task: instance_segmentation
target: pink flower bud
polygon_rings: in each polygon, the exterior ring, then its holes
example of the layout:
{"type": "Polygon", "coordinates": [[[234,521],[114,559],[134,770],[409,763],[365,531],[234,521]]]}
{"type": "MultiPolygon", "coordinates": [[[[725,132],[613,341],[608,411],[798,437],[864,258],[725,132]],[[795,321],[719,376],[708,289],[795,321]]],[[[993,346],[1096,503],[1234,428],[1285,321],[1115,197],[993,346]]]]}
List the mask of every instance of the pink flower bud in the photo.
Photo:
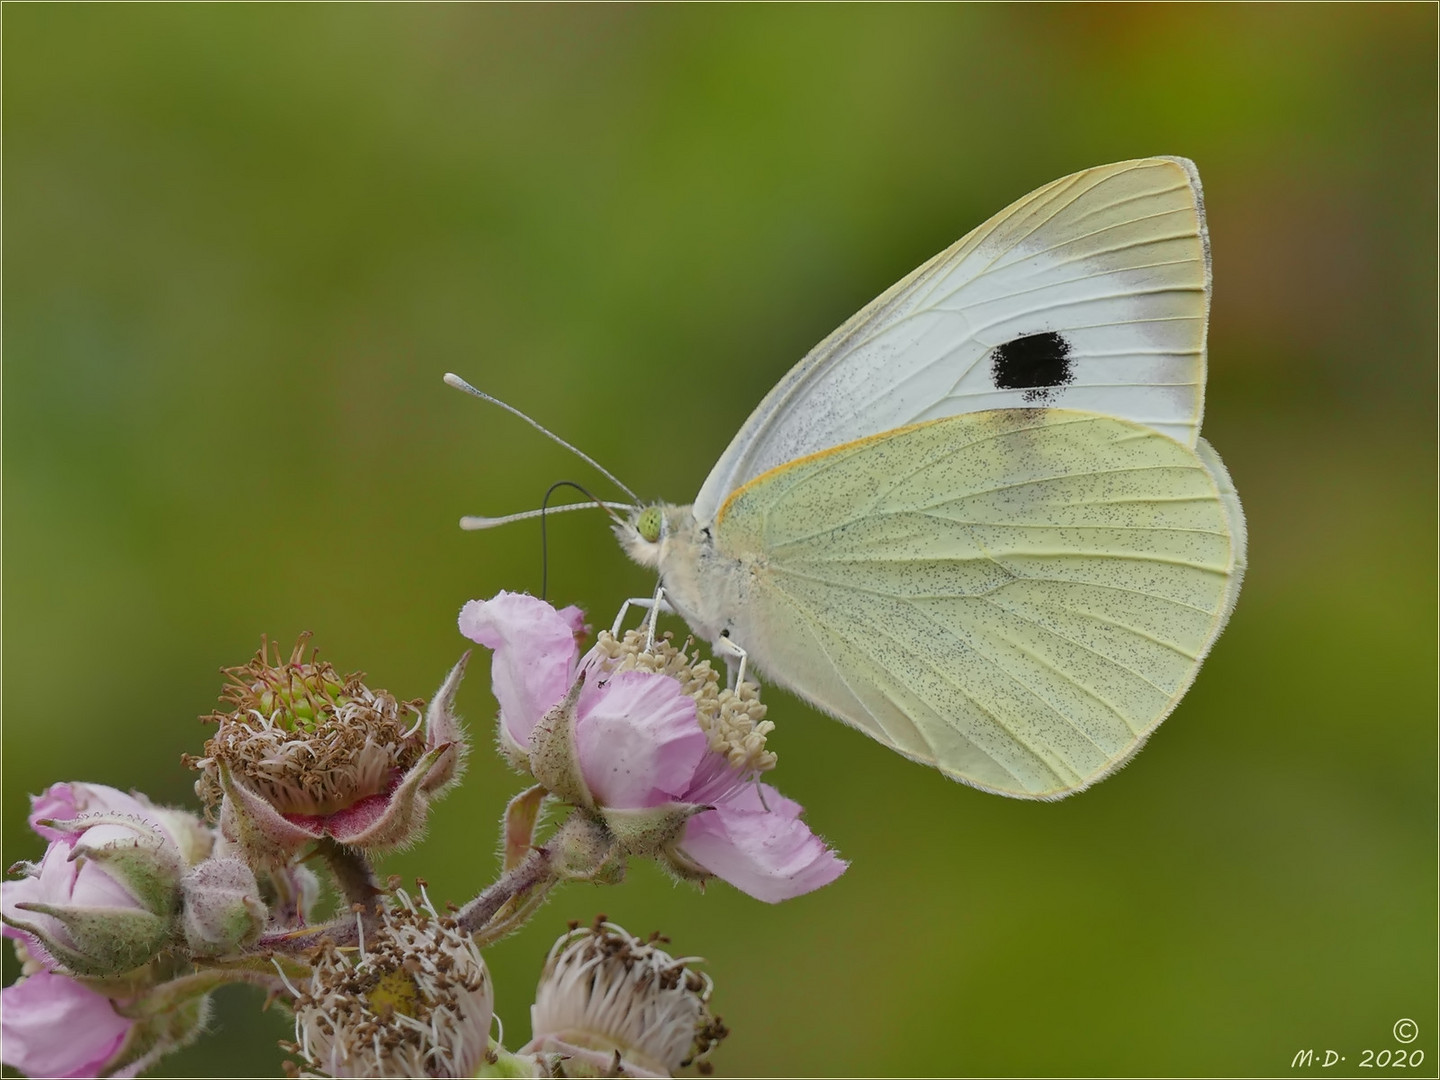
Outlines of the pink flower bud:
{"type": "Polygon", "coordinates": [[[39,864],[21,863],[14,867],[26,876],[0,886],[0,906],[7,936],[20,937],[47,961],[76,973],[95,976],[118,975],[146,963],[166,944],[179,911],[179,881],[185,869],[185,852],[177,841],[179,836],[193,852],[202,845],[182,811],[160,811],[145,801],[99,785],[60,784],[35,799],[31,826],[52,841],[39,864]],[[72,815],[64,818],[41,816],[54,813],[72,815]]]}
{"type": "Polygon", "coordinates": [[[193,955],[210,957],[231,954],[257,938],[266,925],[268,911],[253,873],[241,859],[231,857],[206,860],[191,870],[182,881],[183,903],[183,928],[186,941],[193,955]]]}
{"type": "Polygon", "coordinates": [[[207,993],[184,978],[146,988],[143,980],[130,984],[129,997],[112,998],[98,988],[107,984],[91,984],[27,963],[27,973],[0,993],[0,1037],[4,1064],[36,1077],[133,1076],[154,1064],[160,1057],[190,1043],[204,1028],[210,1012],[207,993]]]}

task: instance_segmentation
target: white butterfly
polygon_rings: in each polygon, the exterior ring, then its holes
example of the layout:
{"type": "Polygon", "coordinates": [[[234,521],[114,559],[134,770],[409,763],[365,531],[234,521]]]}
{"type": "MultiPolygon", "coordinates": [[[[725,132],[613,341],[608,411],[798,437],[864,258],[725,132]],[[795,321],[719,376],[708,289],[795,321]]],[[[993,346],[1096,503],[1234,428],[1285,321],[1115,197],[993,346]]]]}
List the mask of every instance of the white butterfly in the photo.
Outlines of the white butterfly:
{"type": "Polygon", "coordinates": [[[1085,788],[1128,760],[1185,693],[1235,604],[1245,564],[1245,525],[1238,497],[1217,454],[1198,434],[1203,409],[1210,261],[1199,178],[1188,159],[1152,158],[1101,166],[1060,179],[1019,200],[887,291],[824,340],[765,397],[716,464],[692,505],[638,509],[616,531],[631,558],[658,569],[665,598],[701,637],[737,644],[768,678],[899,752],[977,787],[1012,796],[1052,798],[1085,788]]]}
{"type": "MultiPolygon", "coordinates": [[[[632,559],[658,569],[664,599],[721,652],[740,653],[771,680],[905,755],[982,789],[1018,797],[1055,798],[1086,787],[1127,761],[1184,695],[1235,604],[1245,564],[1245,525],[1238,497],[1219,457],[1198,434],[1203,409],[1210,261],[1199,178],[1191,161],[1152,157],[1104,166],[1062,178],[1019,200],[884,293],[823,341],[770,392],[733,439],[690,506],[633,507],[615,532],[632,559]]],[[[533,515],[461,522],[477,528],[533,515]]],[[[494,401],[452,375],[446,381],[494,401]]]]}

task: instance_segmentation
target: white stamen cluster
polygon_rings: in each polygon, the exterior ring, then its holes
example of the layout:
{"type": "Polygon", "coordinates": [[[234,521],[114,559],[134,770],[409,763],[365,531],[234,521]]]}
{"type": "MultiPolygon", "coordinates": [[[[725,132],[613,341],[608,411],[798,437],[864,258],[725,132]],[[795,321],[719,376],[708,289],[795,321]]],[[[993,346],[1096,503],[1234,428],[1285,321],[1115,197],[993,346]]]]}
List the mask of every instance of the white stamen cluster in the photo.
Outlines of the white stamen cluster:
{"type": "Polygon", "coordinates": [[[766,748],[766,738],[775,725],[765,719],[767,708],[759,699],[759,686],[746,680],[733,689],[720,687],[719,675],[708,661],[688,652],[693,640],[688,638],[683,648],[676,648],[668,631],[647,650],[644,632],[630,629],[620,641],[606,631],[599,632],[595,648],[604,658],[602,665],[608,671],[640,670],[671,676],[681,683],[683,691],[696,701],[698,722],[709,737],[712,750],[725,755],[732,767],[744,773],[760,773],[774,768],[777,756],[766,748]]]}
{"type": "Polygon", "coordinates": [[[367,796],[384,794],[395,776],[404,774],[425,752],[420,701],[398,702],[390,693],[368,689],[360,672],[341,677],[329,663],[301,662],[304,637],[287,664],[271,663],[263,649],[249,665],[226,670],[231,682],[224,699],[233,709],[207,717],[219,725],[216,733],[206,744],[204,757],[187,759],[187,763],[201,772],[196,791],[211,808],[220,805],[219,763],[223,763],[252,790],[283,813],[318,816],[340,810],[367,796]]]}
{"type": "Polygon", "coordinates": [[[697,958],[674,959],[655,944],[659,936],[645,942],[601,918],[591,927],[573,930],[551,947],[532,1008],[533,1046],[562,1044],[607,1054],[618,1053],[624,1064],[667,1075],[704,1058],[729,1032],[708,1007],[713,985],[708,976],[690,968],[697,958]]]}
{"type": "Polygon", "coordinates": [[[439,916],[423,893],[419,907],[401,890],[376,931],[363,936],[359,947],[339,948],[327,942],[313,955],[311,976],[305,989],[290,988],[295,997],[295,1043],[286,1048],[302,1057],[306,1076],[359,1077],[470,1077],[485,1060],[493,1014],[493,988],[479,951],[452,918],[439,916]]]}

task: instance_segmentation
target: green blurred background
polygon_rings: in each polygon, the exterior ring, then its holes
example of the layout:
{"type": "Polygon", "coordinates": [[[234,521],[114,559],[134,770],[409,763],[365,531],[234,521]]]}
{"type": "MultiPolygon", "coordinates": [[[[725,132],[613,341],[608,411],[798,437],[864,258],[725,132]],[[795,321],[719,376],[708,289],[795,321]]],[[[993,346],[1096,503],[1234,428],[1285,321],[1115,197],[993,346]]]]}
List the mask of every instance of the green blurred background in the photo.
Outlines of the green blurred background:
{"type": "MultiPolygon", "coordinates": [[[[701,896],[641,864],[620,889],[565,888],[525,932],[489,950],[509,1045],[523,1042],[538,965],[565,920],[598,913],[708,958],[731,1039],[715,1057],[722,1074],[1278,1074],[1306,1047],[1347,1056],[1330,1073],[1359,1075],[1362,1050],[1394,1048],[1393,1022],[1417,1019],[1428,1071],[1436,1061],[1435,500],[1436,9],[1432,6],[473,7],[469,6],[6,6],[4,861],[36,856],[25,797],[59,778],[102,782],[193,805],[180,752],[201,747],[223,666],[310,628],[323,655],[404,697],[429,694],[463,647],[453,621],[465,599],[540,586],[537,526],[464,535],[458,517],[533,508],[553,479],[597,477],[513,419],[442,386],[453,369],[573,439],[644,495],[687,501],[754,403],[808,348],[875,294],[1011,200],[1068,171],[1149,153],[1192,156],[1205,180],[1216,280],[1206,434],[1225,456],[1250,514],[1252,570],[1233,621],[1185,702],[1132,766],[1087,794],[1052,806],[1008,801],[951,783],[772,692],[779,785],[853,864],[834,887],[772,909],[719,884],[701,896]]],[[[437,808],[426,844],[383,863],[383,871],[428,878],[437,897],[463,900],[494,876],[494,823],[518,781],[485,751],[494,706],[483,661],[461,694],[479,744],[466,785],[437,808]]],[[[598,625],[654,582],[620,555],[599,515],[570,515],[551,525],[551,597],[584,605],[598,625]]],[[[166,1075],[276,1073],[286,1022],[241,987],[222,992],[214,1035],[164,1063],[166,1075]]]]}

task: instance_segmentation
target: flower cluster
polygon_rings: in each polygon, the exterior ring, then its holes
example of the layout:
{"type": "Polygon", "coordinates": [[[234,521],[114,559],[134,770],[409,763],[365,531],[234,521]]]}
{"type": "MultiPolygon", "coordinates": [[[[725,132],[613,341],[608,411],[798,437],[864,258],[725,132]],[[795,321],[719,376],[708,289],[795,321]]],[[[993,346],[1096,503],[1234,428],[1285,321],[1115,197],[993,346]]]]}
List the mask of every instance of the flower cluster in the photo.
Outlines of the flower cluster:
{"type": "Polygon", "coordinates": [[[727,1031],[710,1010],[711,985],[690,960],[670,957],[657,934],[642,941],[603,919],[565,934],[550,952],[536,993],[530,1042],[512,1053],[501,1044],[485,950],[525,923],[564,881],[620,882],[630,859],[652,859],[677,878],[701,883],[716,877],[769,904],[799,896],[838,878],[846,866],[801,820],[801,808],[764,781],[777,762],[766,740],[773,730],[754,683],[724,687],[710,663],[666,636],[602,634],[582,656],[583,615],[519,593],[465,605],[461,633],[492,651],[499,753],[534,783],[511,799],[502,820],[500,877],[467,903],[438,913],[421,882],[417,899],[375,873],[372,858],[420,839],[435,801],[461,780],[469,743],[454,706],[467,657],[454,666],[430,702],[400,699],[320,660],[303,636],[287,659],[265,644],[248,664],[227,669],[221,708],[204,718],[216,726],[201,755],[185,757],[206,815],[156,805],[142,795],[95,784],[59,783],[34,798],[29,823],[46,847],[39,861],[17,863],[0,891],[0,914],[24,970],[0,1001],[4,1063],[32,1076],[132,1076],[204,1032],[212,991],[229,982],[253,984],[293,1013],[292,1076],[667,1076],[705,1060],[727,1031]],[[338,914],[315,921],[328,884],[338,914]]]}
{"type": "Polygon", "coordinates": [[[701,880],[715,875],[764,902],[779,902],[832,882],[846,867],[800,819],[801,807],[758,778],[776,765],[775,755],[766,749],[766,737],[773,728],[752,682],[722,690],[710,665],[664,639],[648,644],[643,633],[631,630],[621,641],[602,631],[596,646],[581,659],[577,639],[582,631],[578,609],[559,610],[524,594],[502,593],[490,601],[472,601],[460,612],[460,632],[494,651],[492,683],[500,708],[499,738],[504,754],[554,794],[592,817],[612,838],[611,854],[654,857],[678,877],[701,880]]]}
{"type": "MultiPolygon", "coordinates": [[[[156,806],[144,798],[101,785],[61,782],[32,799],[31,828],[49,843],[40,863],[19,863],[10,869],[23,877],[0,886],[5,936],[15,939],[23,976],[0,993],[4,1062],[32,1075],[89,1076],[139,1070],[199,1033],[208,1007],[203,987],[180,993],[152,994],[156,966],[188,913],[204,909],[215,900],[204,884],[194,882],[195,870],[207,863],[215,839],[195,815],[156,806]]],[[[245,937],[254,926],[248,923],[238,932],[245,937]]]]}

